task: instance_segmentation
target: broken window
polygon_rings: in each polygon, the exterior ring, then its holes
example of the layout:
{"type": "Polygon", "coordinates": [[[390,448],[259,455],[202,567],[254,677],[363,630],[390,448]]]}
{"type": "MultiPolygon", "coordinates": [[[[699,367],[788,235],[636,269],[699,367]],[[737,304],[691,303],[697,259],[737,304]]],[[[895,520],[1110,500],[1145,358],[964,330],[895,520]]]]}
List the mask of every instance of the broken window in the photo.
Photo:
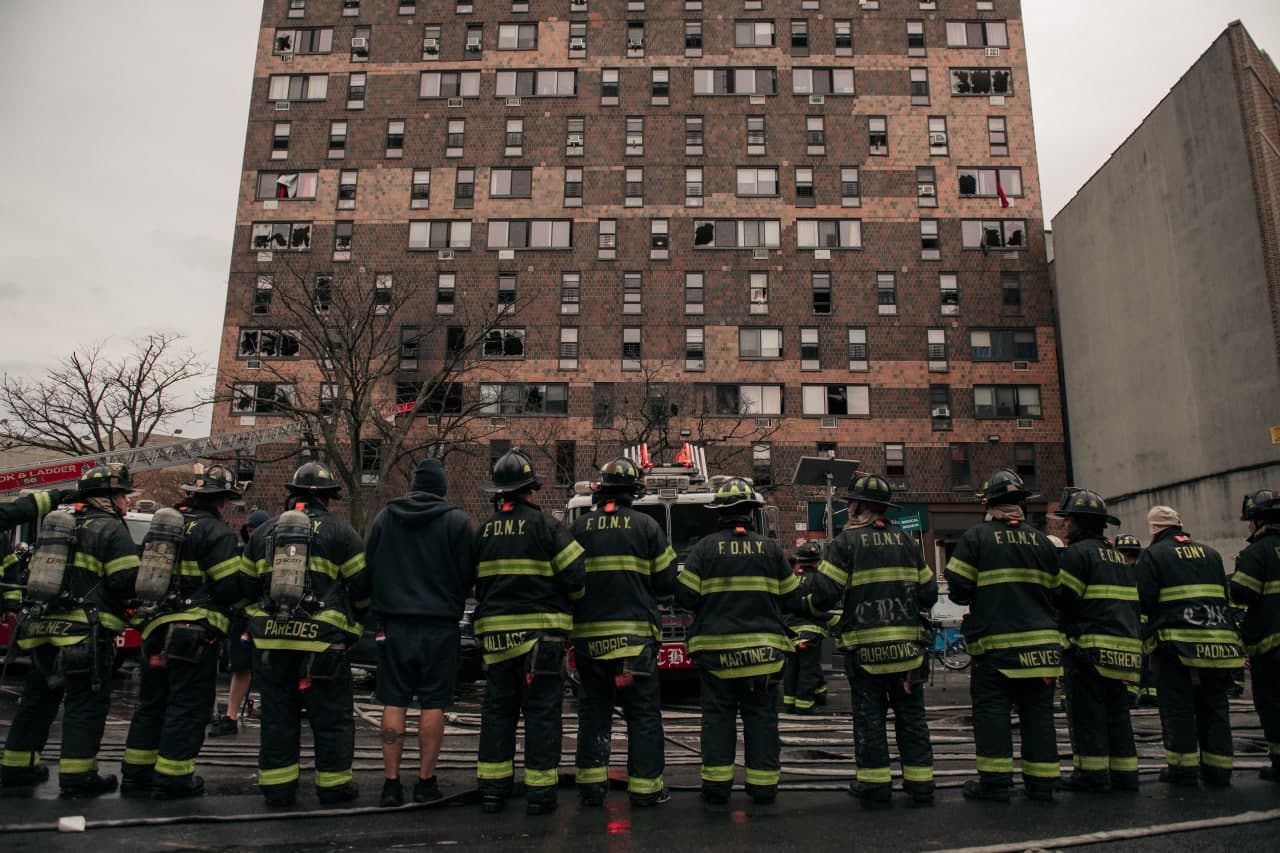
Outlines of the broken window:
{"type": "Polygon", "coordinates": [[[238,348],[238,358],[288,358],[297,357],[300,353],[300,343],[296,333],[278,330],[264,329],[241,329],[238,348]]]}
{"type": "Polygon", "coordinates": [[[315,199],[318,183],[318,172],[263,172],[259,173],[257,199],[315,199]]]}
{"type": "Polygon", "coordinates": [[[523,358],[525,354],[525,328],[500,328],[487,331],[483,343],[483,355],[487,358],[523,358]]]}
{"type": "Polygon", "coordinates": [[[266,222],[268,223],[253,223],[252,228],[252,249],[260,251],[302,251],[309,250],[311,245],[312,223],[266,222]]]}
{"type": "Polygon", "coordinates": [[[960,96],[1003,96],[1012,94],[1011,82],[1012,76],[1010,69],[973,68],[953,69],[950,72],[952,94],[960,96]]]}

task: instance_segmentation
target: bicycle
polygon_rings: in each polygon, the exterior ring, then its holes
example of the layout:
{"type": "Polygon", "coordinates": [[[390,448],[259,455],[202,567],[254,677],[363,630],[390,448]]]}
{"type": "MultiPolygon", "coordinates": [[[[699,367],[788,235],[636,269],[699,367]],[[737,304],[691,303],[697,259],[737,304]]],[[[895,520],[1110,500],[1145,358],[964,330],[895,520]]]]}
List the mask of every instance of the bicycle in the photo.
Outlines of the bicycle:
{"type": "Polygon", "coordinates": [[[948,670],[960,671],[969,667],[971,660],[962,634],[958,628],[944,627],[942,622],[935,620],[928,620],[929,636],[927,656],[931,662],[939,663],[948,670]]]}

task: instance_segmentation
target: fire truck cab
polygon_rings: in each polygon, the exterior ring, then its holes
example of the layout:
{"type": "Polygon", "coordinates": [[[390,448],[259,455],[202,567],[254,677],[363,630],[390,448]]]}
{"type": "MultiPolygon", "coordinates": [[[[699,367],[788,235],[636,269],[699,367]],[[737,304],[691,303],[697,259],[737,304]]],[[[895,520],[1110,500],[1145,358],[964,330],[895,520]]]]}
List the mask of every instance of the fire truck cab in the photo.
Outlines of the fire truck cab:
{"type": "MultiPolygon", "coordinates": [[[[626,454],[637,461],[644,471],[645,493],[634,501],[633,509],[652,517],[665,531],[678,559],[678,571],[683,571],[684,562],[692,546],[702,538],[718,529],[718,515],[708,508],[716,488],[731,475],[708,476],[704,450],[685,444],[677,456],[677,464],[662,466],[647,465],[648,450],[626,454]]],[[[692,614],[668,602],[659,604],[662,636],[657,665],[664,678],[697,677],[686,647],[686,635],[693,618],[692,614]]],[[[563,520],[569,526],[591,507],[594,482],[578,481],[564,511],[563,520]]],[[[772,536],[777,520],[777,507],[768,506],[752,512],[755,530],[772,536]]]]}

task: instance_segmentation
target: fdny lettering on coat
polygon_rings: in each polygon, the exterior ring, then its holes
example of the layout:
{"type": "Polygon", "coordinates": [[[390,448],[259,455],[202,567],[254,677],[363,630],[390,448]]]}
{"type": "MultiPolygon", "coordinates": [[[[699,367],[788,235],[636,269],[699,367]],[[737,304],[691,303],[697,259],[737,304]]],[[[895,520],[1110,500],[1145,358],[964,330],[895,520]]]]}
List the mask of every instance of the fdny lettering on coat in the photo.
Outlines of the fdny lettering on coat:
{"type": "Polygon", "coordinates": [[[1037,546],[1041,543],[1038,534],[1033,531],[1020,529],[1010,529],[1008,530],[996,530],[992,532],[996,544],[1037,546]]]}
{"type": "Polygon", "coordinates": [[[728,669],[772,663],[780,660],[780,652],[772,647],[758,647],[734,651],[720,653],[717,658],[717,668],[728,669]]]}
{"type": "Polygon", "coordinates": [[[267,619],[264,630],[264,637],[271,638],[277,637],[309,640],[318,638],[319,625],[313,622],[291,621],[280,622],[273,619],[267,619]]]}
{"type": "Polygon", "coordinates": [[[521,519],[498,519],[486,523],[483,528],[481,536],[485,538],[500,536],[524,536],[527,520],[521,519]]]}
{"type": "Polygon", "coordinates": [[[751,556],[763,554],[765,544],[764,540],[754,541],[720,540],[717,543],[717,553],[721,555],[740,556],[751,556]]]}
{"type": "Polygon", "coordinates": [[[902,533],[894,531],[874,531],[870,532],[865,532],[860,535],[860,543],[862,547],[877,546],[888,546],[892,545],[903,546],[905,545],[902,533]]]}
{"type": "Polygon", "coordinates": [[[1174,549],[1176,555],[1181,559],[1185,560],[1204,559],[1207,555],[1205,550],[1202,546],[1194,545],[1176,546],[1174,549]]]}
{"type": "Polygon", "coordinates": [[[1127,565],[1127,562],[1121,553],[1111,548],[1100,547],[1096,549],[1100,560],[1120,565],[1127,565]]]}
{"type": "Polygon", "coordinates": [[[587,518],[585,522],[585,531],[595,531],[617,529],[630,529],[631,525],[631,517],[612,515],[605,515],[603,516],[592,516],[587,518]]]}

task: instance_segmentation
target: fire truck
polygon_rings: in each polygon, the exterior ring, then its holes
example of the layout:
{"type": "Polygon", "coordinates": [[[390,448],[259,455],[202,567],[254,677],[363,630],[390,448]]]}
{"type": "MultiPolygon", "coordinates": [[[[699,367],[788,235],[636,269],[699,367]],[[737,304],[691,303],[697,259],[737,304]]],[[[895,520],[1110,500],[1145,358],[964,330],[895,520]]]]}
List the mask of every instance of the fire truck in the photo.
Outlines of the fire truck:
{"type": "MultiPolygon", "coordinates": [[[[634,502],[633,509],[651,517],[665,530],[671,545],[677,555],[678,571],[682,571],[689,551],[701,538],[718,530],[718,515],[706,507],[713,499],[715,489],[732,475],[709,475],[704,449],[685,443],[669,465],[653,465],[646,445],[638,445],[623,453],[644,471],[645,494],[634,502]]],[[[691,613],[668,604],[660,604],[662,639],[657,662],[660,673],[668,679],[697,677],[686,645],[687,632],[693,617],[691,613]]],[[[581,481],[574,484],[574,493],[565,507],[563,519],[568,526],[590,509],[594,483],[581,481]]],[[[755,529],[771,535],[776,530],[778,511],[776,507],[768,506],[752,512],[755,529]]]]}

